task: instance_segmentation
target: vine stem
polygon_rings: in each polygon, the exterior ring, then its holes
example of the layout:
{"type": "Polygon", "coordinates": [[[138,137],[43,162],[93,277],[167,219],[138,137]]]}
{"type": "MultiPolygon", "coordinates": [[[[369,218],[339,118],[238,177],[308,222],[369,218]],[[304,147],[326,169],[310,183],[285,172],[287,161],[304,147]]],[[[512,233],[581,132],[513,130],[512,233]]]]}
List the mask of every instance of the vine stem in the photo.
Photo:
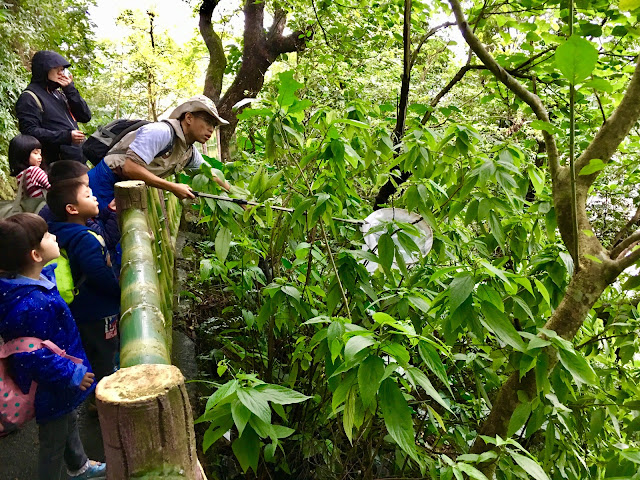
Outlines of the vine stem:
{"type": "Polygon", "coordinates": [[[319,223],[321,228],[322,233],[324,242],[333,268],[335,273],[342,296],[346,309],[349,320],[352,321],[350,310],[348,302],[344,288],[342,284],[338,270],[336,265],[334,259],[330,246],[324,225],[323,219],[319,219],[319,223]]]}
{"type": "MultiPolygon", "coordinates": [[[[572,79],[570,85],[570,139],[569,146],[571,193],[571,205],[573,220],[573,241],[574,261],[575,265],[574,272],[574,276],[580,268],[579,249],[579,234],[577,210],[576,176],[575,161],[575,85],[572,79]]],[[[574,24],[574,0],[569,0],[569,37],[573,36],[574,24]]]]}

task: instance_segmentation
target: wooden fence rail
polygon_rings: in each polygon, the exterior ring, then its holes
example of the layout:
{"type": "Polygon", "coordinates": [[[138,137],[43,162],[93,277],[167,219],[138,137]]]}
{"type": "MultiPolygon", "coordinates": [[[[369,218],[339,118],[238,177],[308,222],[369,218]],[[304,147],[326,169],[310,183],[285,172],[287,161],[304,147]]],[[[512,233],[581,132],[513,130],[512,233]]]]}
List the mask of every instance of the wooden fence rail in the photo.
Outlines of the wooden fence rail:
{"type": "Polygon", "coordinates": [[[116,203],[121,231],[122,261],[121,273],[120,370],[100,382],[96,390],[96,396],[107,465],[107,480],[120,480],[134,478],[160,478],[206,480],[197,458],[192,414],[184,384],[184,378],[177,367],[171,366],[171,351],[175,247],[181,212],[181,205],[175,196],[154,188],[149,188],[141,181],[118,182],[115,187],[116,203]]]}

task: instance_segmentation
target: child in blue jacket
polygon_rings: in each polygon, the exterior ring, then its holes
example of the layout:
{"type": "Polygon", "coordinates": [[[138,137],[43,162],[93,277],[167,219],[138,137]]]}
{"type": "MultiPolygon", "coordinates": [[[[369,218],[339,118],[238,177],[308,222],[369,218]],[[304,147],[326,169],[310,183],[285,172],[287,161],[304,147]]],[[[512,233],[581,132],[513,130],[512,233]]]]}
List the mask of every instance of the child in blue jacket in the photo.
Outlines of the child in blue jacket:
{"type": "Polygon", "coordinates": [[[45,264],[59,256],[59,249],[55,237],[48,232],[45,221],[35,214],[21,213],[0,221],[0,336],[6,342],[22,337],[33,337],[51,341],[69,354],[82,360],[79,365],[44,348],[12,355],[9,360],[14,379],[23,392],[28,392],[33,380],[37,383],[35,402],[36,421],[39,425],[39,480],[60,480],[64,463],[72,479],[106,478],[106,465],[88,460],[79,436],[77,421],[77,408],[94,389],[94,377],[81,344],[79,334],[70,311],[57,290],[52,265],[45,268],[45,264]]]}
{"type": "MultiPolygon", "coordinates": [[[[111,258],[114,272],[119,276],[121,255],[120,244],[120,234],[115,207],[115,201],[102,209],[97,216],[87,220],[87,226],[104,239],[111,258]]],[[[48,171],[50,188],[59,185],[63,185],[79,181],[89,186],[88,167],[80,162],[69,160],[61,160],[51,165],[48,171]]],[[[47,223],[56,221],[55,217],[48,206],[46,204],[38,213],[47,223]]]]}
{"type": "Polygon", "coordinates": [[[74,283],[76,294],[69,306],[78,326],[83,345],[95,373],[97,382],[114,372],[116,365],[116,357],[119,347],[117,332],[120,308],[120,291],[119,282],[112,269],[108,253],[103,239],[88,228],[87,221],[98,213],[98,203],[91,190],[84,182],[78,181],[52,186],[47,196],[47,203],[52,213],[58,221],[49,222],[49,231],[56,236],[60,247],[65,249],[74,283]]]}

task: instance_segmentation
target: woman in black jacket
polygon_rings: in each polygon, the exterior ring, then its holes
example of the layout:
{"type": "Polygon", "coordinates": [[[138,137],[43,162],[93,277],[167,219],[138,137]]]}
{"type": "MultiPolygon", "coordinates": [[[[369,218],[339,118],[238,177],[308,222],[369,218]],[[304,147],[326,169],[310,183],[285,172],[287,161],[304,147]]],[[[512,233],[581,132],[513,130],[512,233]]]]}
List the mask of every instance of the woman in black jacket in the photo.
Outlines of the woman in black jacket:
{"type": "Polygon", "coordinates": [[[66,70],[71,64],[63,57],[54,51],[39,51],[32,57],[32,81],[18,99],[16,109],[20,132],[37,138],[42,143],[42,155],[47,165],[58,160],[76,160],[84,163],[81,145],[85,138],[84,134],[78,129],[78,122],[85,123],[91,120],[91,111],[75,87],[70,73],[66,70]]]}

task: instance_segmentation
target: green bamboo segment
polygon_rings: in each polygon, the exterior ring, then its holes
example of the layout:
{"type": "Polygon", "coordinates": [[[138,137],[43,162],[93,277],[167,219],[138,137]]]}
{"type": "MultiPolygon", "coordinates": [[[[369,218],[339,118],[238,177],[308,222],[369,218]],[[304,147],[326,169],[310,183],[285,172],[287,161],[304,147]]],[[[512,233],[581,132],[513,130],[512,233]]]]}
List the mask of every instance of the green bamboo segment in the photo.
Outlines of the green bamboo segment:
{"type": "Polygon", "coordinates": [[[171,348],[171,331],[173,311],[173,281],[176,239],[180,220],[181,206],[176,197],[146,186],[143,182],[130,181],[116,183],[116,200],[118,207],[120,228],[122,233],[121,244],[123,252],[121,274],[121,313],[120,326],[121,344],[120,361],[122,367],[144,364],[170,364],[171,348]]]}

